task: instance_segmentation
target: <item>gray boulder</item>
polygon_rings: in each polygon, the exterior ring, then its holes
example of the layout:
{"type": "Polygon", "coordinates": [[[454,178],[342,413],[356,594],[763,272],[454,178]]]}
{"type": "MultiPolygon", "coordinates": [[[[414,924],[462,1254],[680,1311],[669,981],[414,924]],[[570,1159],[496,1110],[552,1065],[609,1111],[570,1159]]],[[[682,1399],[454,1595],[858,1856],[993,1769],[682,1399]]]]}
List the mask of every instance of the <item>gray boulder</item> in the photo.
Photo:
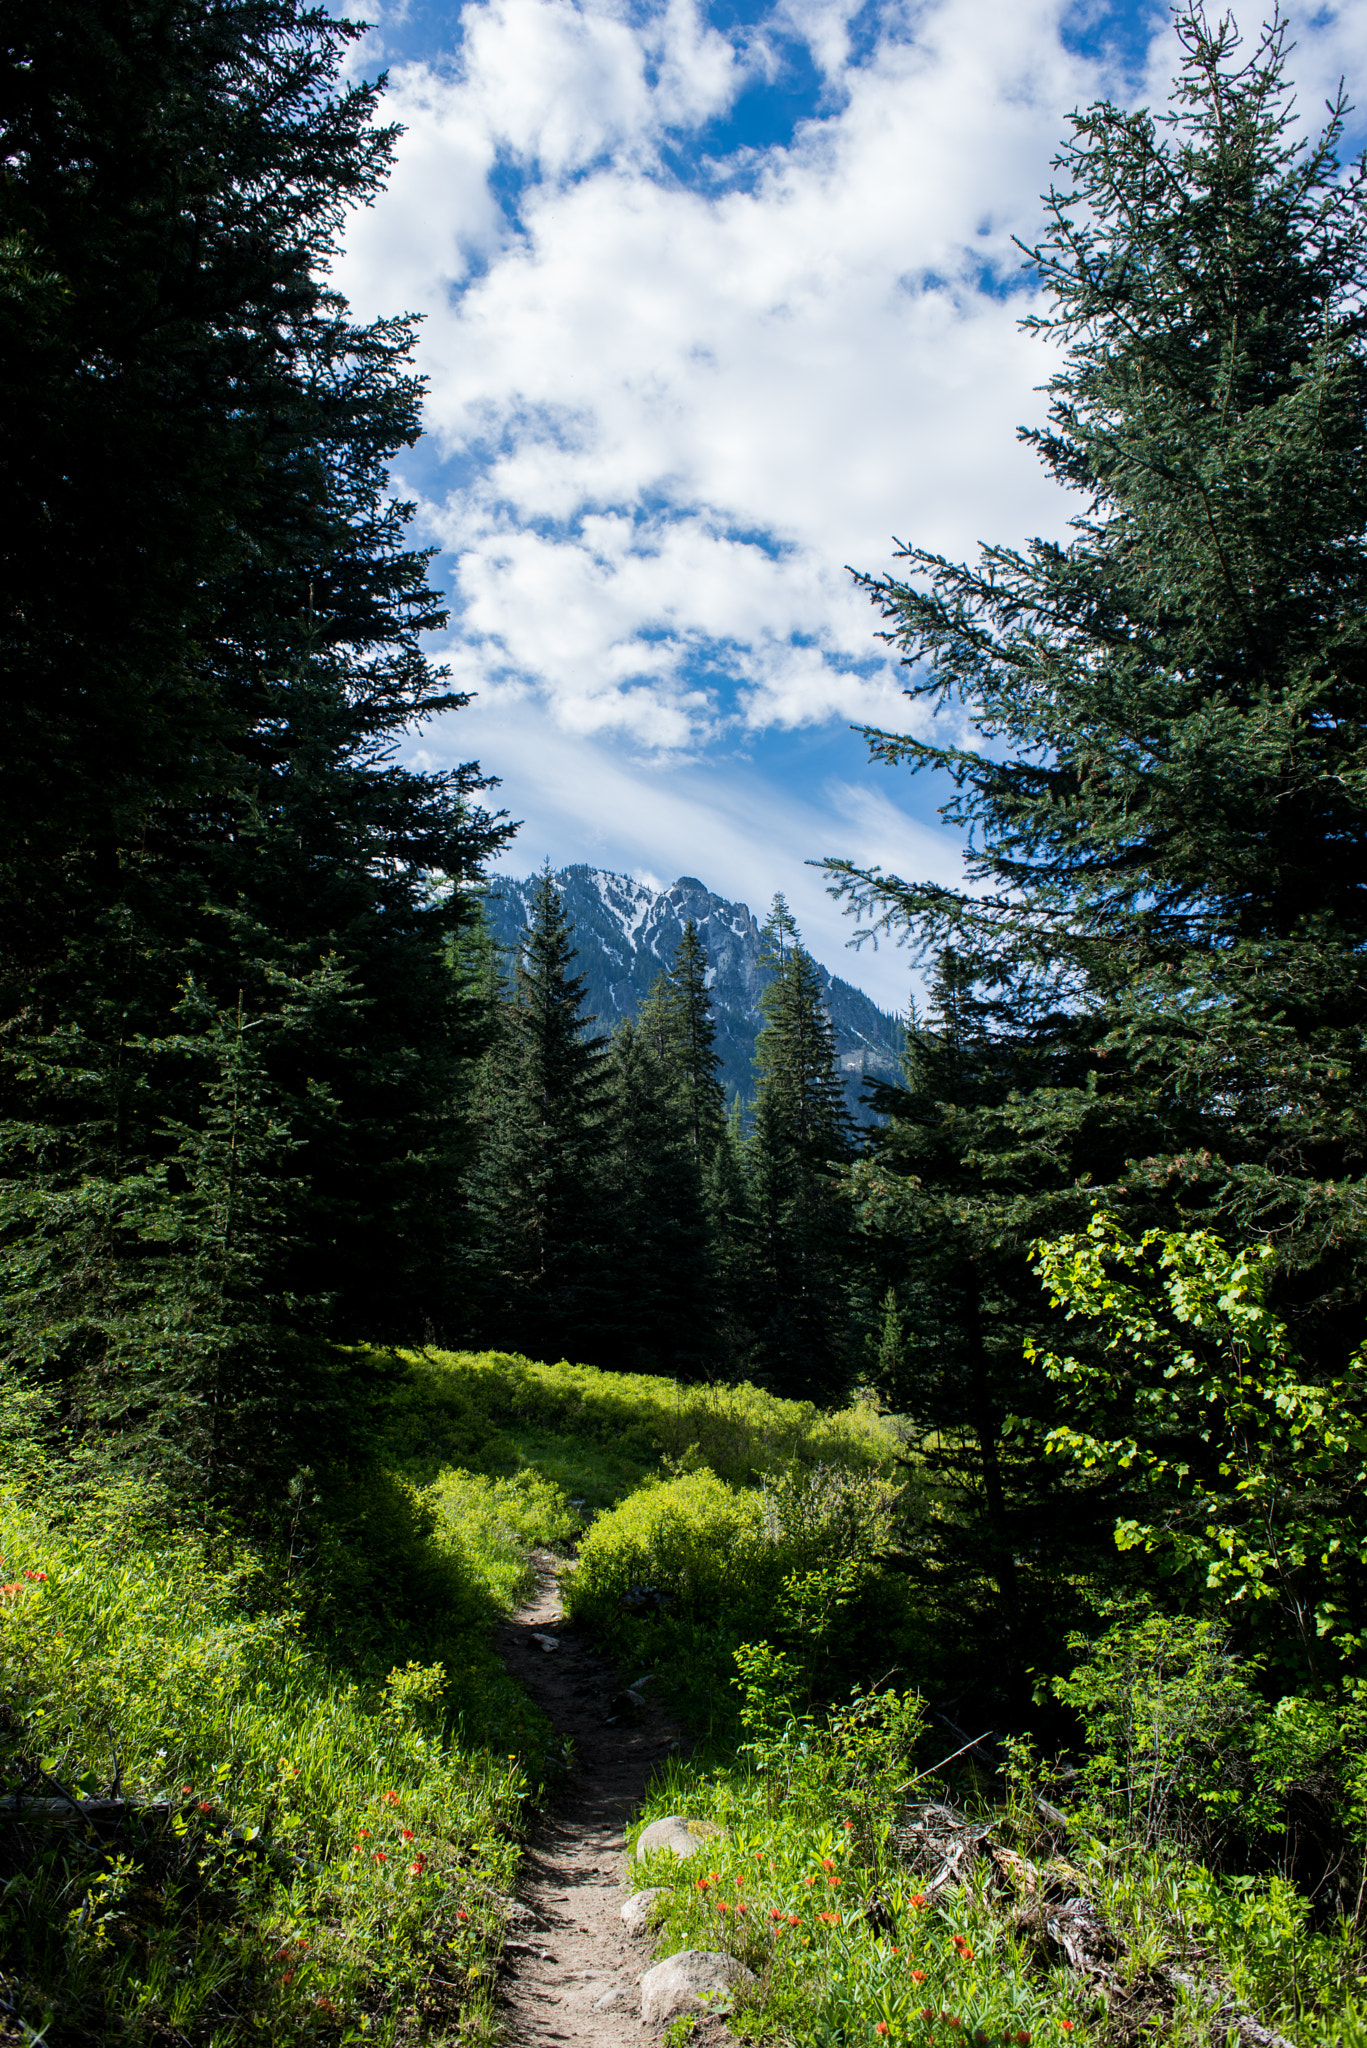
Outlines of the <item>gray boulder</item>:
{"type": "Polygon", "coordinates": [[[620,1916],[628,1932],[634,1934],[645,1931],[651,1922],[655,1902],[665,1894],[665,1887],[649,1887],[631,1895],[622,1906],[620,1916]]]}
{"type": "Polygon", "coordinates": [[[639,1837],[635,1852],[637,1860],[643,1860],[652,1854],[668,1848],[678,1857],[685,1858],[693,1856],[707,1839],[722,1835],[725,1831],[713,1822],[672,1815],[663,1817],[649,1824],[639,1837]]]}
{"type": "Polygon", "coordinates": [[[685,1950],[662,1961],[644,1974],[641,1980],[642,2020],[644,2024],[661,2024],[682,2013],[694,2013],[701,2009],[728,2009],[736,1985],[755,1982],[754,1973],[732,1957],[720,1952],[685,1950]]]}

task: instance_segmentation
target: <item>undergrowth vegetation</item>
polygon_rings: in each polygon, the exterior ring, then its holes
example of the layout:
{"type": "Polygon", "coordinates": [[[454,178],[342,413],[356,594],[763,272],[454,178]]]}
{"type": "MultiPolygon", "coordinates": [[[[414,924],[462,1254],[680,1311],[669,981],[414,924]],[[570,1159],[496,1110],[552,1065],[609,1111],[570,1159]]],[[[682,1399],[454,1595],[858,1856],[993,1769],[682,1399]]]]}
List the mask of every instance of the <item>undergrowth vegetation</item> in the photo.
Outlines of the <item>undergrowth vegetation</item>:
{"type": "Polygon", "coordinates": [[[527,1592],[534,1548],[571,1545],[593,1503],[711,1492],[753,1521],[762,1548],[784,1488],[818,1485],[838,1453],[845,1489],[881,1499],[896,1440],[869,1410],[831,1416],[745,1388],[713,1391],[495,1355],[345,1354],[331,1380],[332,1438],[254,1533],[224,1521],[185,1525],[151,1487],[78,1477],[49,1462],[37,1404],[9,1406],[7,1487],[0,1495],[0,1789],[21,1802],[0,1835],[0,2040],[233,2047],[248,2040],[401,2042],[486,2034],[526,1795],[558,1768],[556,1738],[497,1658],[490,1626],[527,1592]],[[776,1474],[764,1491],[737,1491],[700,1462],[705,1456],[738,1480],[776,1474]],[[699,1468],[632,1494],[672,1465],[699,1468]]]}
{"type": "MultiPolygon", "coordinates": [[[[156,1531],[132,1495],[55,1527],[33,1507],[0,1502],[0,1541],[8,1574],[0,1641],[4,1776],[37,1803],[33,1818],[5,1830],[4,1954],[33,2030],[60,2040],[248,2040],[267,2026],[282,2039],[405,2038],[419,2010],[475,2010],[515,1870],[514,1829],[527,1781],[522,1758],[444,1735],[442,1664],[396,1666],[379,1685],[348,1678],[307,1642],[297,1615],[271,1596],[261,1558],[243,1549],[227,1569],[206,1563],[202,1543],[156,1531]],[[122,1798],[81,1818],[66,1804],[122,1798]]],[[[511,1742],[538,1734],[526,1707],[509,1698],[511,1742]]]]}
{"type": "Polygon", "coordinates": [[[876,1471],[824,1463],[767,1474],[754,1489],[736,1489],[706,1469],[651,1481],[590,1527],[566,1592],[567,1612],[586,1623],[627,1663],[650,1663],[696,1730],[714,1742],[733,1739],[738,1724],[735,1692],[729,1683],[736,1646],[759,1632],[798,1655],[808,1696],[830,1697],[877,1670],[915,1662],[920,1632],[905,1580],[890,1566],[919,1503],[918,1490],[876,1471]]]}
{"type": "MultiPolygon", "coordinates": [[[[719,1760],[672,1764],[654,1788],[641,1821],[680,1812],[716,1828],[684,1862],[666,1848],[632,1865],[635,1882],[660,1889],[653,1908],[660,1956],[690,1947],[733,1954],[755,1974],[737,1995],[730,2025],[743,2036],[830,2048],[910,2042],[1128,2044],[1151,2039],[1190,2045],[1283,2037],[1303,2048],[1360,2048],[1367,2040],[1367,1999],[1358,1929],[1351,1914],[1326,1914],[1284,1874],[1222,1875],[1161,1830],[1146,1839],[1116,1822],[1124,1774],[1095,1758],[1087,1791],[1074,1803],[1041,1769],[1026,1743],[1007,1743],[998,1769],[933,1754],[928,1710],[917,1692],[860,1689],[822,1713],[809,1710],[807,1678],[798,1662],[763,1642],[737,1651],[740,1742],[719,1760]],[[1101,1834],[1096,1794],[1102,1783],[1113,1799],[1101,1834]],[[1069,1936],[1082,1941],[1087,1968],[1066,1948],[1069,1936]]],[[[1079,1686],[1116,1677],[1103,1659],[1074,1676],[1079,1686]]]]}
{"type": "Polygon", "coordinates": [[[531,1469],[592,1509],[609,1508],[667,1463],[705,1467],[733,1485],[744,1485],[762,1473],[835,1460],[853,1469],[888,1469],[900,1449],[895,1430],[870,1402],[831,1412],[808,1402],[784,1400],[751,1385],[687,1385],[659,1376],[613,1372],[568,1363],[544,1364],[510,1353],[427,1350],[368,1354],[375,1369],[388,1365],[373,1425],[377,1449],[421,1482],[454,1464],[500,1477],[531,1469]]]}

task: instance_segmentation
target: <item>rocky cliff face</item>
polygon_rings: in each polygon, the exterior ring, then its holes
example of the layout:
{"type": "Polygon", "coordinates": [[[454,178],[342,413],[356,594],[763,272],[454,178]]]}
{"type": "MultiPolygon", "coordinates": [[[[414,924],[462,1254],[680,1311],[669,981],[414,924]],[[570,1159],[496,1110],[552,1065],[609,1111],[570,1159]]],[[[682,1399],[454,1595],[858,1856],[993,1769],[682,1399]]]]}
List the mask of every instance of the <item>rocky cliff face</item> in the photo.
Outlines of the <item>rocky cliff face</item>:
{"type": "MultiPolygon", "coordinates": [[[[763,1021],[758,1004],[764,977],[759,923],[746,905],[722,899],[694,877],[684,877],[660,891],[623,876],[577,864],[557,871],[554,878],[574,926],[578,957],[574,968],[587,978],[588,1008],[596,1014],[598,1031],[609,1032],[621,1017],[634,1016],[654,980],[673,956],[688,917],[694,920],[707,953],[722,1075],[728,1093],[752,1094],[754,1044],[763,1021]]],[[[900,1071],[903,1026],[853,986],[821,968],[840,1061],[852,1109],[858,1109],[863,1075],[895,1079],[900,1071]]],[[[490,922],[499,942],[511,949],[528,915],[535,878],[514,879],[499,875],[494,881],[488,906],[490,922]]]]}

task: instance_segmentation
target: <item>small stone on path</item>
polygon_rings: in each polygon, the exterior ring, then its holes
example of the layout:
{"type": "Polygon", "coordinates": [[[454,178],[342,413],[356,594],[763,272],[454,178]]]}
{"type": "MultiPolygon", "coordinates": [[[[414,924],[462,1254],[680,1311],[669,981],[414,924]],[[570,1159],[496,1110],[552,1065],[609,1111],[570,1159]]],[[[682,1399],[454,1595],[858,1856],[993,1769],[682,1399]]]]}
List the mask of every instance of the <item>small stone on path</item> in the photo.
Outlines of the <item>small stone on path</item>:
{"type": "Polygon", "coordinates": [[[685,1858],[693,1856],[707,1839],[722,1835],[724,1831],[716,1823],[674,1815],[662,1817],[649,1824],[638,1839],[635,1853],[638,1860],[643,1860],[651,1854],[670,1848],[677,1857],[685,1858]]]}

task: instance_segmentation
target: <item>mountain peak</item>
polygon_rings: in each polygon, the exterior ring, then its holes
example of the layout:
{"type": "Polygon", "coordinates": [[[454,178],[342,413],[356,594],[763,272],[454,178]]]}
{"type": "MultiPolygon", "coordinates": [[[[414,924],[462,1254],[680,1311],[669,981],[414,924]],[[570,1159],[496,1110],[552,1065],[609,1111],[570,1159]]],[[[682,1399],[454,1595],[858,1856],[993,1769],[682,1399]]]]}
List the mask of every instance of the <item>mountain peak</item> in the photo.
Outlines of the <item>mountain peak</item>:
{"type": "MultiPolygon", "coordinates": [[[[585,976],[588,1002],[599,1031],[608,1031],[622,1018],[635,1016],[656,978],[673,956],[688,918],[693,918],[709,960],[708,985],[715,1016],[722,1077],[729,1094],[752,1094],[754,1045],[764,1021],[758,1000],[768,974],[761,966],[762,941],[759,924],[747,904],[722,899],[695,876],[681,876],[665,889],[586,864],[572,864],[551,874],[574,927],[575,971],[585,976]]],[[[863,1076],[895,1079],[899,1071],[904,1038],[903,1025],[855,987],[821,967],[841,1069],[852,1108],[859,1111],[863,1076]]],[[[537,878],[497,875],[491,885],[486,913],[495,938],[511,952],[528,915],[537,878]]]]}

